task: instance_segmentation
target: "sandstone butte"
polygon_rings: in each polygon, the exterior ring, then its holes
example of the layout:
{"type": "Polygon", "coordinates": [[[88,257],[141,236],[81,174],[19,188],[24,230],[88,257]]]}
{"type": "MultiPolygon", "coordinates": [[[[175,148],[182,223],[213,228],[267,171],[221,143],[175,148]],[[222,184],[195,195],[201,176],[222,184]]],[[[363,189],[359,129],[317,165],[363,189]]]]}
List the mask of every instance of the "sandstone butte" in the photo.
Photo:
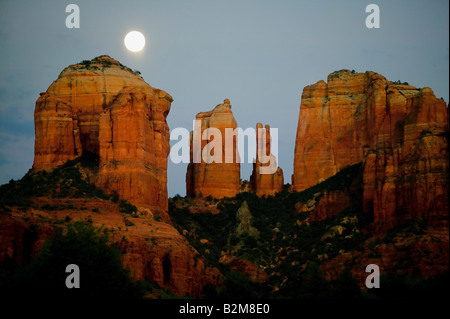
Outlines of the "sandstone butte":
{"type": "Polygon", "coordinates": [[[262,123],[257,123],[256,127],[257,137],[257,149],[256,160],[253,164],[253,170],[250,179],[251,189],[258,196],[273,195],[283,189],[284,181],[283,170],[277,166],[277,162],[275,157],[271,152],[271,143],[270,126],[266,124],[264,130],[262,123]],[[275,172],[271,174],[261,174],[261,167],[269,167],[269,166],[273,167],[275,172]]]}
{"type": "MultiPolygon", "coordinates": [[[[193,144],[193,140],[195,132],[191,132],[190,145],[191,153],[186,175],[186,192],[188,196],[197,197],[204,197],[211,196],[215,198],[232,197],[238,194],[240,190],[240,163],[237,150],[237,134],[233,136],[233,142],[232,149],[226,150],[225,135],[225,129],[229,128],[233,129],[237,128],[237,124],[232,112],[229,99],[225,99],[223,103],[218,105],[211,111],[198,113],[195,120],[199,120],[201,125],[198,131],[199,136],[208,134],[204,131],[210,128],[215,128],[219,130],[223,139],[217,142],[211,152],[211,156],[217,156],[222,162],[215,162],[207,163],[200,154],[200,163],[194,163],[193,144]],[[226,154],[234,157],[225,160],[226,154]],[[216,151],[220,152],[221,149],[222,154],[215,154],[216,151]]],[[[204,150],[205,146],[212,142],[217,137],[210,133],[205,140],[201,139],[201,146],[198,150],[204,150]]]]}
{"type": "MultiPolygon", "coordinates": [[[[155,281],[162,287],[180,295],[200,296],[205,284],[216,284],[220,274],[219,269],[206,267],[202,258],[171,224],[168,214],[167,173],[167,159],[169,151],[169,130],[166,120],[173,99],[168,93],[150,86],[135,72],[108,56],[100,56],[92,60],[72,65],[64,69],[59,76],[37,100],[35,112],[35,154],[33,170],[51,170],[84,154],[96,154],[99,159],[99,166],[89,169],[83,168],[82,174],[107,193],[117,192],[121,199],[126,199],[139,207],[139,218],[132,218],[134,226],[127,225],[116,204],[101,200],[80,204],[91,206],[101,212],[92,217],[94,225],[103,225],[116,231],[111,243],[119,246],[123,253],[124,265],[130,269],[135,280],[149,279],[155,281]],[[161,223],[153,220],[154,213],[162,217],[161,223]]],[[[27,224],[13,217],[1,223],[6,232],[0,245],[13,256],[22,256],[21,249],[24,244],[27,224]]],[[[53,227],[43,225],[38,231],[35,242],[30,244],[38,251],[43,241],[51,235],[53,227]]],[[[84,211],[64,211],[56,211],[50,218],[64,218],[68,213],[74,221],[83,217],[84,211]]],[[[39,216],[46,213],[38,210],[39,216]]],[[[32,211],[30,221],[34,219],[32,211]]]]}
{"type": "Polygon", "coordinates": [[[153,210],[166,212],[168,208],[167,181],[167,156],[169,152],[169,130],[166,120],[173,99],[167,92],[149,86],[140,75],[108,56],[104,55],[82,63],[71,65],[63,70],[59,76],[39,98],[36,103],[35,114],[35,156],[33,166],[33,170],[50,170],[78,157],[88,152],[99,155],[99,168],[89,172],[91,181],[108,193],[117,192],[121,198],[128,200],[136,205],[145,206],[153,210]]]}
{"type": "Polygon", "coordinates": [[[373,72],[358,73],[342,70],[328,75],[328,83],[320,81],[303,89],[296,140],[292,186],[293,190],[300,191],[317,184],[350,165],[362,162],[364,167],[363,178],[363,196],[364,212],[373,213],[374,224],[381,228],[388,228],[403,220],[411,218],[425,219],[431,225],[447,227],[448,235],[448,107],[444,101],[436,98],[432,90],[426,87],[419,89],[410,85],[391,82],[381,75],[373,72]]]}

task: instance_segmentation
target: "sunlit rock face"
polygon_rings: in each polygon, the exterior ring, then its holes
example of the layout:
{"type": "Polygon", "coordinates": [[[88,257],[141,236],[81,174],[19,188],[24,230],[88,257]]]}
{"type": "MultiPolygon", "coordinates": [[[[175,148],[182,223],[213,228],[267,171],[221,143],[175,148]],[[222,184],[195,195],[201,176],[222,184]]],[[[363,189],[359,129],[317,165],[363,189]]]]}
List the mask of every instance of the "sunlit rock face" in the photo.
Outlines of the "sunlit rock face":
{"type": "Polygon", "coordinates": [[[169,151],[169,130],[166,120],[173,99],[168,93],[154,88],[147,84],[137,71],[133,71],[108,56],[101,56],[92,60],[72,65],[64,69],[59,76],[39,98],[36,103],[35,116],[35,147],[34,170],[50,170],[86,153],[96,154],[99,158],[99,168],[91,171],[90,177],[95,184],[110,193],[116,191],[122,199],[126,199],[137,205],[144,205],[156,210],[167,211],[167,158],[169,151]]]}
{"type": "Polygon", "coordinates": [[[212,111],[202,112],[196,115],[196,120],[200,121],[198,136],[201,141],[200,148],[201,152],[217,136],[201,140],[201,135],[209,128],[214,128],[221,132],[222,141],[218,141],[218,148],[222,150],[219,156],[215,153],[218,149],[211,150],[212,156],[218,156],[218,158],[209,164],[202,157],[200,162],[195,164],[193,151],[195,132],[191,133],[191,160],[187,170],[186,179],[186,188],[188,196],[199,197],[204,197],[211,196],[215,198],[232,197],[239,193],[240,189],[240,163],[237,156],[237,134],[232,139],[232,143],[227,150],[226,139],[226,128],[235,130],[238,126],[231,110],[231,105],[229,100],[225,99],[223,103],[216,106],[212,111]],[[229,161],[224,158],[228,153],[229,161]]]}
{"type": "Polygon", "coordinates": [[[284,183],[284,177],[282,169],[277,166],[277,159],[271,152],[271,147],[272,139],[270,133],[270,126],[266,125],[263,130],[263,124],[258,122],[256,126],[257,142],[256,140],[257,148],[256,160],[253,164],[253,170],[250,178],[250,182],[253,193],[254,191],[258,196],[273,195],[282,190],[284,183]],[[265,168],[267,172],[261,171],[265,168]]]}
{"type": "Polygon", "coordinates": [[[419,89],[410,85],[391,82],[381,75],[373,72],[357,73],[345,70],[332,73],[328,77],[328,82],[320,81],[303,89],[295,148],[294,171],[292,178],[293,190],[301,191],[328,178],[349,165],[364,162],[363,184],[364,192],[364,210],[369,213],[373,213],[374,222],[382,227],[391,225],[408,218],[421,218],[437,224],[448,224],[448,107],[444,101],[437,99],[430,88],[419,89]]]}

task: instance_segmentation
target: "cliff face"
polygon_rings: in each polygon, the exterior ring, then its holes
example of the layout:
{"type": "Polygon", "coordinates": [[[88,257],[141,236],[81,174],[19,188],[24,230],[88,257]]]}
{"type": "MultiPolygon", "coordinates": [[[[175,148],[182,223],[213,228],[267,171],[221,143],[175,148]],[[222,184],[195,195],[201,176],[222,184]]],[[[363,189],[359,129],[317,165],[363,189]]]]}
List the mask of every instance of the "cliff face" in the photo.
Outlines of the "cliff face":
{"type": "Polygon", "coordinates": [[[348,71],[334,72],[328,76],[328,83],[321,81],[304,88],[302,96],[295,148],[294,171],[292,179],[293,188],[298,191],[303,190],[316,184],[335,174],[347,166],[361,162],[366,151],[372,147],[371,143],[386,112],[385,88],[387,81],[380,75],[370,72],[363,74],[354,74],[348,71]]]}
{"type": "Polygon", "coordinates": [[[118,189],[120,195],[138,205],[143,205],[167,211],[167,157],[169,153],[169,130],[165,118],[170,109],[170,100],[168,95],[160,91],[153,96],[147,95],[143,90],[136,88],[123,88],[112,104],[100,115],[99,122],[100,129],[99,133],[100,163],[97,185],[105,189],[118,189]]]}
{"type": "Polygon", "coordinates": [[[418,92],[413,91],[406,94],[402,92],[401,88],[387,88],[387,106],[390,110],[390,114],[383,119],[377,136],[375,149],[367,154],[363,179],[364,189],[364,205],[365,211],[373,211],[375,223],[390,226],[402,220],[410,218],[425,219],[432,226],[448,226],[448,123],[447,110],[445,102],[437,99],[429,88],[425,88],[418,92]]]}
{"type": "Polygon", "coordinates": [[[191,134],[191,147],[190,164],[188,165],[186,177],[186,187],[188,196],[199,197],[211,196],[215,198],[232,197],[239,193],[240,189],[240,163],[238,159],[237,146],[237,134],[231,138],[233,142],[227,148],[226,141],[226,128],[233,129],[237,128],[237,124],[234,118],[229,100],[225,99],[224,103],[216,106],[212,111],[199,113],[196,117],[200,124],[199,129],[191,134]],[[199,150],[203,154],[198,154],[198,159],[202,161],[195,164],[194,143],[194,139],[201,140],[199,150]],[[216,129],[221,132],[222,140],[215,140],[214,131],[208,133],[207,129],[216,129]],[[212,147],[209,153],[211,156],[211,162],[206,163],[207,145],[212,147]],[[213,161],[212,158],[219,159],[213,161]],[[210,143],[214,143],[213,147],[210,143]]]}
{"type": "Polygon", "coordinates": [[[257,139],[257,149],[256,160],[253,166],[252,174],[250,180],[252,191],[256,193],[257,196],[272,195],[282,190],[284,183],[284,178],[282,169],[277,166],[277,162],[275,157],[271,152],[271,143],[270,126],[266,125],[264,129],[261,123],[257,123],[256,129],[257,139]],[[262,169],[266,169],[271,172],[268,174],[260,171],[262,169]]]}
{"type": "Polygon", "coordinates": [[[72,111],[72,107],[54,95],[47,93],[42,93],[36,103],[35,116],[35,154],[33,168],[37,170],[51,169],[77,157],[82,155],[82,149],[77,117],[72,111]]]}
{"type": "Polygon", "coordinates": [[[365,163],[363,178],[364,198],[364,208],[366,212],[373,212],[375,222],[379,224],[391,225],[403,219],[419,217],[438,223],[448,223],[448,151],[447,147],[448,125],[447,107],[445,102],[435,97],[431,89],[427,88],[419,89],[409,85],[393,83],[373,72],[355,74],[349,71],[344,70],[329,74],[327,83],[320,81],[303,89],[295,149],[294,172],[292,177],[293,189],[299,191],[312,186],[333,175],[347,166],[361,162],[365,163]]]}
{"type": "Polygon", "coordinates": [[[165,119],[170,110],[171,96],[165,92],[151,87],[139,75],[108,56],[102,56],[89,61],[69,66],[61,72],[58,78],[36,102],[35,117],[35,156],[33,170],[50,170],[87,152],[98,154],[100,159],[98,172],[92,172],[92,180],[107,192],[117,191],[120,197],[139,205],[144,205],[157,210],[167,211],[167,157],[169,150],[169,130],[165,119]]]}

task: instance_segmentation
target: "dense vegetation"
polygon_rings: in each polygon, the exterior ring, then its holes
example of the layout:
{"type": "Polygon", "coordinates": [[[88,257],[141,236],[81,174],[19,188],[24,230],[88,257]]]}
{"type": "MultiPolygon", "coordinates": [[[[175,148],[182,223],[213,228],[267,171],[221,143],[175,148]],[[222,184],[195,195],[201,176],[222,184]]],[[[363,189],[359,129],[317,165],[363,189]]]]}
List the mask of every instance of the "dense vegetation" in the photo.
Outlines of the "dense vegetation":
{"type": "Polygon", "coordinates": [[[367,217],[361,215],[361,210],[358,204],[349,208],[337,217],[324,223],[313,223],[309,225],[301,222],[308,218],[309,213],[294,213],[294,205],[299,202],[305,203],[320,192],[349,188],[353,182],[360,169],[359,164],[346,169],[320,184],[302,192],[290,192],[287,188],[274,196],[259,198],[253,193],[242,193],[233,198],[222,199],[218,204],[221,213],[217,214],[207,213],[190,214],[188,208],[191,204],[188,199],[176,197],[169,202],[169,211],[172,219],[180,231],[188,230],[187,237],[199,251],[204,252],[207,248],[211,253],[206,255],[207,259],[212,265],[216,266],[222,250],[230,252],[240,241],[244,243],[237,254],[266,267],[271,264],[273,260],[268,259],[272,252],[278,252],[280,248],[289,250],[290,259],[299,261],[314,260],[322,253],[336,254],[338,250],[348,247],[355,248],[363,239],[364,235],[354,232],[352,226],[347,229],[348,235],[354,235],[351,239],[337,243],[335,247],[331,249],[324,243],[320,239],[329,228],[341,222],[346,217],[356,216],[360,219],[354,219],[355,227],[367,221],[367,217]],[[239,239],[235,233],[236,223],[236,212],[245,200],[248,205],[253,218],[252,226],[259,230],[260,236],[256,239],[243,233],[239,239]],[[214,244],[206,247],[198,242],[204,237],[214,244]],[[305,247],[317,248],[312,254],[305,254],[305,247]]]}
{"type": "MultiPolygon", "coordinates": [[[[24,243],[24,258],[19,265],[12,258],[6,258],[0,266],[0,293],[8,295],[1,297],[16,298],[31,297],[35,298],[58,297],[83,298],[87,297],[106,298],[139,298],[147,294],[154,298],[171,298],[176,297],[153,282],[132,282],[127,269],[123,268],[119,250],[109,243],[109,229],[94,227],[91,219],[73,221],[68,214],[64,220],[57,219],[51,220],[52,229],[55,229],[55,234],[45,243],[38,256],[31,256],[31,246],[38,236],[40,226],[32,222],[25,231],[24,243]],[[74,263],[80,267],[82,289],[66,289],[65,280],[69,274],[64,272],[67,265],[74,263]]],[[[86,210],[85,206],[77,207],[70,203],[72,198],[97,199],[108,200],[117,204],[121,212],[136,217],[137,207],[119,197],[115,191],[110,196],[94,186],[81,171],[87,167],[95,169],[98,165],[98,155],[86,153],[84,156],[68,162],[50,172],[42,171],[36,172],[30,171],[21,179],[0,186],[0,214],[8,214],[15,206],[24,212],[31,208],[51,211],[56,210],[86,210]],[[65,205],[46,204],[45,197],[56,198],[68,198],[65,205]],[[37,207],[35,201],[38,196],[43,198],[41,206],[37,207]]],[[[24,213],[24,222],[30,218],[24,213]]],[[[99,212],[96,207],[92,212],[99,212]]],[[[126,214],[124,220],[127,225],[126,214]]]]}
{"type": "Polygon", "coordinates": [[[32,197],[49,196],[55,198],[74,197],[72,198],[89,197],[96,197],[106,199],[110,198],[104,192],[94,186],[83,178],[77,166],[78,163],[83,166],[90,166],[95,159],[87,155],[76,160],[67,162],[64,166],[57,168],[50,172],[45,171],[33,172],[30,170],[22,179],[15,181],[11,179],[9,183],[0,186],[0,210],[10,211],[8,207],[18,207],[23,211],[27,211],[32,205],[32,197]]]}
{"type": "MultiPolygon", "coordinates": [[[[216,206],[220,213],[203,212],[192,213],[190,209],[204,205],[188,197],[176,196],[169,200],[169,213],[174,225],[205,258],[207,265],[219,268],[224,275],[219,287],[205,286],[204,293],[205,298],[299,298],[303,299],[342,298],[435,298],[442,296],[448,282],[448,273],[430,280],[417,277],[382,274],[383,288],[362,293],[358,283],[347,267],[334,281],[326,280],[320,266],[324,259],[330,259],[348,251],[360,251],[364,248],[372,250],[375,257],[379,254],[374,248],[381,243],[392,243],[399,234],[423,234],[427,226],[423,221],[408,221],[390,230],[383,239],[378,239],[367,244],[366,240],[371,237],[368,226],[372,220],[371,215],[362,213],[361,188],[362,165],[358,164],[349,167],[323,182],[302,192],[291,192],[288,185],[276,195],[259,198],[251,193],[242,193],[233,198],[219,200],[209,197],[205,199],[206,205],[216,206]],[[307,222],[310,212],[297,212],[296,205],[319,200],[325,191],[345,191],[351,198],[351,204],[338,215],[323,222],[307,222]],[[263,269],[270,276],[264,284],[253,283],[246,275],[231,270],[219,261],[225,251],[226,255],[248,260],[263,269]],[[239,233],[237,212],[245,202],[248,206],[248,210],[251,215],[251,226],[258,231],[252,233],[239,233]],[[340,231],[339,236],[334,232],[337,227],[340,231]]],[[[10,295],[37,294],[41,296],[62,296],[84,297],[88,296],[141,297],[146,294],[156,298],[175,298],[154,283],[146,282],[135,283],[131,282],[127,271],[123,269],[118,251],[109,244],[106,230],[94,228],[89,221],[72,223],[71,218],[55,225],[57,232],[45,245],[38,257],[24,262],[21,267],[14,265],[5,266],[0,281],[0,291],[8,291],[10,295]],[[75,260],[83,271],[82,290],[70,290],[62,286],[68,274],[62,271],[75,260]]],[[[135,216],[137,207],[120,199],[117,193],[107,195],[90,183],[80,171],[84,166],[94,168],[98,165],[96,156],[88,154],[50,172],[29,172],[20,180],[0,186],[0,213],[7,213],[15,206],[25,211],[34,205],[34,197],[73,198],[99,198],[117,203],[121,212],[135,216]]],[[[40,209],[53,210],[63,208],[45,204],[40,209]]],[[[31,232],[37,230],[30,227],[31,232]]]]}
{"type": "MultiPolygon", "coordinates": [[[[111,62],[107,60],[100,60],[96,58],[92,60],[84,60],[78,63],[78,64],[84,66],[82,67],[88,70],[100,70],[100,66],[102,69],[107,68],[112,66],[112,62],[111,62]]],[[[125,70],[135,75],[139,75],[142,73],[141,72],[137,70],[133,70],[124,65],[119,62],[119,65],[122,70],[125,70]]],[[[98,57],[99,58],[102,56],[98,57]]]]}
{"type": "Polygon", "coordinates": [[[89,297],[102,298],[138,298],[143,296],[143,289],[136,283],[132,281],[127,270],[123,268],[118,249],[108,244],[108,237],[105,229],[97,228],[88,223],[79,222],[67,225],[66,229],[59,228],[54,236],[44,243],[44,245],[36,259],[20,268],[15,268],[8,274],[1,277],[0,288],[1,292],[8,292],[8,297],[18,297],[22,298],[26,296],[36,298],[50,297],[65,298],[89,297]],[[80,289],[67,289],[65,282],[69,273],[64,272],[68,264],[76,264],[80,269],[80,289]]]}
{"type": "MultiPolygon", "coordinates": [[[[385,288],[383,293],[371,291],[363,293],[359,288],[359,284],[347,268],[333,281],[326,280],[320,266],[324,259],[331,259],[345,252],[363,251],[365,241],[371,237],[368,227],[373,217],[362,212],[361,188],[362,168],[361,164],[356,164],[345,169],[323,182],[302,192],[290,192],[288,184],[284,190],[275,195],[259,198],[251,193],[241,193],[233,198],[226,198],[219,201],[210,198],[208,204],[216,204],[221,213],[190,213],[189,208],[196,205],[195,201],[187,197],[176,196],[169,201],[169,213],[176,227],[205,258],[208,265],[218,267],[225,276],[222,285],[216,289],[209,287],[205,292],[208,297],[298,298],[302,299],[341,298],[389,298],[394,295],[403,296],[426,296],[431,291],[426,287],[439,287],[438,281],[430,281],[422,278],[394,276],[391,286],[385,288]],[[338,215],[323,222],[306,222],[310,212],[295,212],[296,203],[306,203],[312,199],[318,200],[325,191],[335,191],[342,190],[351,196],[351,204],[338,215]],[[241,274],[237,274],[219,261],[224,251],[228,255],[251,261],[265,270],[270,278],[262,285],[256,284],[241,274]],[[258,235],[238,234],[237,229],[239,221],[236,213],[245,201],[253,218],[251,225],[258,230],[258,235]],[[200,239],[207,239],[210,244],[206,245],[200,239]],[[338,235],[333,231],[338,228],[341,233],[338,235]]],[[[405,231],[420,235],[426,226],[422,221],[410,221],[391,230],[382,242],[390,242],[398,232],[405,231]]],[[[382,241],[371,243],[374,247],[382,241]]]]}

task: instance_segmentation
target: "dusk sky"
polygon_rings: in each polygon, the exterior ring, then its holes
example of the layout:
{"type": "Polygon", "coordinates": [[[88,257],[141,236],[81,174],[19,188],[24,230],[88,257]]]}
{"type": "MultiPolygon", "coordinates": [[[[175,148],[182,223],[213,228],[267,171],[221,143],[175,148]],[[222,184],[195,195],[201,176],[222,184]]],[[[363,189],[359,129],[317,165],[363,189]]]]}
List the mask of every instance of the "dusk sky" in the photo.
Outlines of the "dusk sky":
{"type": "MultiPolygon", "coordinates": [[[[226,98],[230,99],[236,121],[241,128],[254,127],[258,121],[278,129],[279,141],[279,166],[283,169],[285,182],[291,182],[299,107],[303,88],[320,80],[326,80],[328,74],[341,69],[353,69],[358,72],[374,71],[393,81],[401,80],[417,87],[431,87],[437,96],[449,102],[449,0],[413,1],[362,1],[358,0],[318,1],[274,1],[241,0],[235,1],[167,1],[91,1],[76,0],[66,1],[0,1],[0,185],[21,177],[32,167],[34,152],[34,108],[40,92],[44,92],[66,66],[101,55],[106,54],[132,69],[139,70],[147,83],[171,94],[174,99],[167,121],[171,130],[177,127],[192,129],[192,121],[198,112],[210,110],[226,98]],[[123,43],[124,36],[133,29],[143,33],[147,41],[145,49],[137,54],[127,51],[123,43]],[[67,29],[65,23],[67,14],[64,9],[72,2],[80,7],[80,29],[67,29]],[[380,29],[368,29],[365,24],[367,4],[376,3],[380,9],[380,29]]],[[[169,197],[178,194],[185,195],[185,176],[187,164],[172,164],[169,159],[168,172],[169,197]]],[[[242,164],[241,179],[250,179],[251,164],[242,164]]]]}

